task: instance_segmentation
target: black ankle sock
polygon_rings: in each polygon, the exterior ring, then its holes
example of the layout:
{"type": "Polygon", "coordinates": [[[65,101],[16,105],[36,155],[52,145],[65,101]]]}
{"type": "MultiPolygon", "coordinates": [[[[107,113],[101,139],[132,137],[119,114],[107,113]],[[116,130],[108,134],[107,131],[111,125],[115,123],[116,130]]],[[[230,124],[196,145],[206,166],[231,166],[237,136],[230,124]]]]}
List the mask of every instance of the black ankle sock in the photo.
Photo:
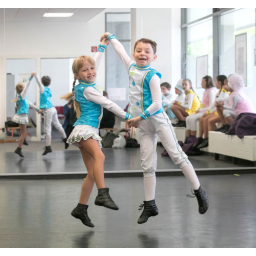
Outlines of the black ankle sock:
{"type": "Polygon", "coordinates": [[[76,206],[80,207],[84,207],[88,205],[78,203],[79,204],[76,206]]]}
{"type": "Polygon", "coordinates": [[[200,187],[200,185],[198,189],[198,190],[194,190],[194,192],[198,192],[199,191],[200,187]]]}

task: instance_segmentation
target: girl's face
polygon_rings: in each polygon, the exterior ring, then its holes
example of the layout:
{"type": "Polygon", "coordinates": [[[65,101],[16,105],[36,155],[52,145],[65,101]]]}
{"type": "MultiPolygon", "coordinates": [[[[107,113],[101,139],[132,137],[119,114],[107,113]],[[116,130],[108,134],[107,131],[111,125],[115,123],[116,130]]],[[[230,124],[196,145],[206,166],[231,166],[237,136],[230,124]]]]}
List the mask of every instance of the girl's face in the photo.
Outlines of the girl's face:
{"type": "Polygon", "coordinates": [[[203,89],[207,89],[206,85],[206,81],[203,77],[201,85],[203,89]]]}
{"type": "Polygon", "coordinates": [[[165,95],[169,93],[171,91],[169,90],[164,86],[161,86],[161,92],[165,95]]]}
{"type": "Polygon", "coordinates": [[[188,82],[190,81],[184,80],[186,81],[182,81],[182,87],[184,91],[188,91],[191,87],[190,83],[188,82]]]}
{"type": "Polygon", "coordinates": [[[95,80],[96,76],[96,72],[95,65],[93,65],[89,62],[88,61],[84,61],[82,68],[79,70],[78,74],[75,74],[75,76],[76,78],[85,82],[93,83],[95,80]]]}
{"type": "Polygon", "coordinates": [[[133,57],[135,61],[137,66],[145,67],[146,66],[150,65],[152,61],[154,61],[157,57],[154,53],[153,49],[150,43],[145,43],[139,42],[136,46],[135,50],[133,54],[133,57]]]}
{"type": "Polygon", "coordinates": [[[216,88],[221,89],[221,81],[218,81],[216,78],[216,88]]]}
{"type": "Polygon", "coordinates": [[[228,85],[228,83],[226,83],[223,88],[227,91],[232,92],[233,91],[228,85]]]}
{"type": "Polygon", "coordinates": [[[179,89],[175,88],[175,94],[178,94],[178,96],[181,92],[179,89]]]}

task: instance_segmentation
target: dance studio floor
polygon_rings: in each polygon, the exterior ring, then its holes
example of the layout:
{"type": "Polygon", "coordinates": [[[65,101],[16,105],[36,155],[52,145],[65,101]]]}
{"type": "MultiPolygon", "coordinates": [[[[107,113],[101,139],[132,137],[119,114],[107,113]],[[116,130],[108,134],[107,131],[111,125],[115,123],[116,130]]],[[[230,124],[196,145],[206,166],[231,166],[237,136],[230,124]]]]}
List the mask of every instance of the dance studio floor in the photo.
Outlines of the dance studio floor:
{"type": "Polygon", "coordinates": [[[200,215],[197,208],[197,200],[186,197],[190,190],[190,185],[183,176],[175,176],[157,177],[156,200],[159,210],[159,215],[149,219],[147,223],[140,225],[136,223],[140,214],[138,209],[144,198],[143,181],[141,177],[107,178],[106,183],[113,198],[119,206],[119,211],[113,211],[93,204],[97,193],[96,187],[94,187],[89,203],[89,215],[96,228],[85,227],[79,220],[73,218],[70,214],[78,201],[81,185],[84,179],[34,180],[0,180],[0,247],[20,247],[24,248],[35,247],[48,247],[52,248],[69,247],[85,248],[89,247],[132,248],[146,247],[167,248],[222,247],[250,247],[256,248],[256,234],[255,230],[256,216],[256,174],[241,174],[240,176],[230,175],[205,175],[199,176],[201,184],[208,194],[210,207],[206,214],[200,215]]]}
{"type": "Polygon", "coordinates": [[[155,247],[163,248],[214,247],[256,247],[256,234],[255,230],[256,216],[256,168],[248,161],[239,161],[235,166],[230,158],[221,156],[219,161],[214,160],[213,155],[202,155],[189,158],[196,170],[202,186],[207,192],[209,196],[210,207],[206,215],[200,215],[198,211],[197,200],[186,197],[191,191],[190,185],[181,172],[172,162],[170,158],[161,156],[162,147],[157,147],[158,160],[156,202],[159,209],[159,215],[150,219],[147,223],[140,225],[136,223],[140,213],[138,209],[144,199],[143,180],[140,166],[139,149],[102,149],[106,157],[105,166],[106,185],[110,188],[111,195],[121,210],[115,211],[93,205],[98,190],[94,187],[89,203],[89,215],[95,225],[93,229],[85,226],[78,220],[73,218],[70,214],[73,208],[77,205],[81,187],[86,171],[78,148],[72,147],[65,151],[63,143],[56,141],[52,144],[53,153],[42,156],[44,142],[30,142],[28,147],[23,146],[24,159],[13,153],[18,144],[14,143],[0,144],[0,248],[13,247],[17,248],[80,247],[140,248],[155,247]]]}

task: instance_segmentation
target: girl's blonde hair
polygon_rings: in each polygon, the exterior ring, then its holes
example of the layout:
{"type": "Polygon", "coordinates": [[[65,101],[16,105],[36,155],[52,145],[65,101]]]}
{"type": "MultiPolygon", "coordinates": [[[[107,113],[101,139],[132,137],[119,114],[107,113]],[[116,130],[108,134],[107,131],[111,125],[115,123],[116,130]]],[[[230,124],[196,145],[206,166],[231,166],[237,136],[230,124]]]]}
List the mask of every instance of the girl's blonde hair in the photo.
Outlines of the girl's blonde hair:
{"type": "MultiPolygon", "coordinates": [[[[19,82],[16,86],[15,88],[16,92],[16,94],[21,94],[21,93],[23,90],[25,86],[24,85],[22,82],[19,82]]],[[[17,98],[12,100],[10,101],[12,102],[17,102],[17,98]]]]}
{"type": "Polygon", "coordinates": [[[95,62],[91,57],[84,55],[75,59],[72,66],[72,70],[74,74],[74,78],[73,87],[72,92],[61,96],[61,99],[65,99],[65,100],[69,101],[72,99],[74,99],[74,109],[76,113],[78,118],[79,118],[81,114],[80,107],[79,103],[75,100],[74,95],[75,97],[74,89],[76,82],[76,78],[75,76],[78,75],[79,71],[82,67],[85,61],[89,62],[91,65],[95,65],[95,62]]]}

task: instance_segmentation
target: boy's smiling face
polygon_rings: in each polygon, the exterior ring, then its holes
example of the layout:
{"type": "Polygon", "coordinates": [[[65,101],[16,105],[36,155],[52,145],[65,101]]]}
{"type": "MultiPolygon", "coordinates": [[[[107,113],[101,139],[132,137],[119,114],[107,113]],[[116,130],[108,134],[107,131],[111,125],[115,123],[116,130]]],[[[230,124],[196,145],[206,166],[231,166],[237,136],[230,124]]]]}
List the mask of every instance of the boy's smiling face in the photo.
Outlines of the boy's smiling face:
{"type": "Polygon", "coordinates": [[[152,47],[150,43],[147,43],[139,42],[136,46],[135,50],[133,54],[133,57],[135,61],[137,66],[144,67],[150,65],[152,61],[154,61],[157,57],[157,55],[155,55],[152,47]]]}

